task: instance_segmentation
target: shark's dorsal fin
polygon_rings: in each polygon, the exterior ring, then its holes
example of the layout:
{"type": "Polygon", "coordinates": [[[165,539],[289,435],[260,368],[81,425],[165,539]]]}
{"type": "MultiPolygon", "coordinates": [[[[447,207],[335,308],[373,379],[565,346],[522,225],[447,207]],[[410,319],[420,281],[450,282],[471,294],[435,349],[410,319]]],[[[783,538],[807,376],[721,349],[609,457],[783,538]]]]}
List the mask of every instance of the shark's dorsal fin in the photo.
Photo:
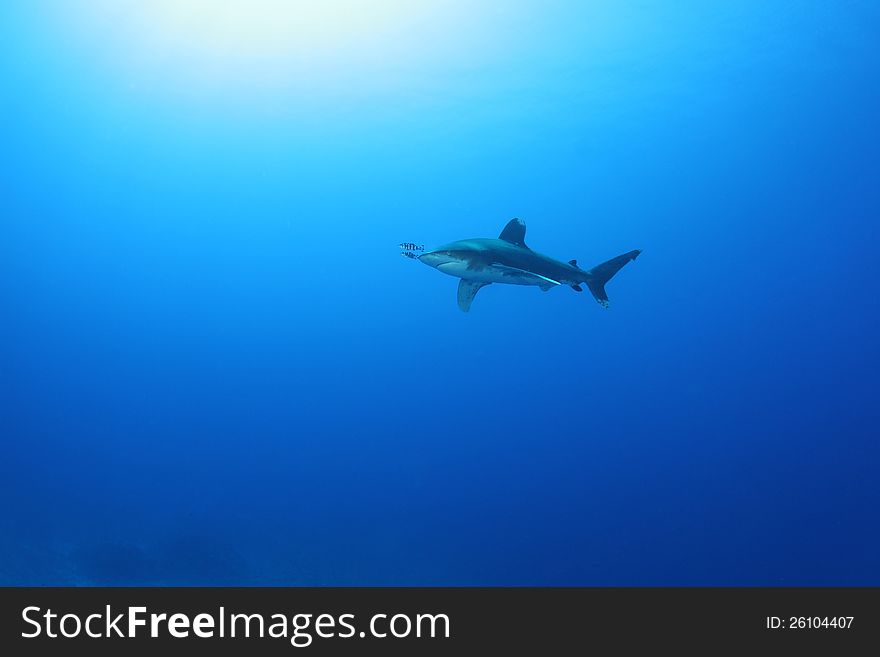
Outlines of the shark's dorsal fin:
{"type": "Polygon", "coordinates": [[[525,222],[518,218],[514,218],[509,221],[499,236],[499,239],[524,248],[528,248],[524,242],[526,231],[526,227],[525,222]]]}
{"type": "Polygon", "coordinates": [[[464,312],[468,312],[476,294],[481,288],[492,283],[478,282],[465,279],[460,279],[458,289],[457,299],[459,308],[464,312]]]}
{"type": "Polygon", "coordinates": [[[569,261],[569,264],[575,267],[578,267],[576,258],[569,261]]]}

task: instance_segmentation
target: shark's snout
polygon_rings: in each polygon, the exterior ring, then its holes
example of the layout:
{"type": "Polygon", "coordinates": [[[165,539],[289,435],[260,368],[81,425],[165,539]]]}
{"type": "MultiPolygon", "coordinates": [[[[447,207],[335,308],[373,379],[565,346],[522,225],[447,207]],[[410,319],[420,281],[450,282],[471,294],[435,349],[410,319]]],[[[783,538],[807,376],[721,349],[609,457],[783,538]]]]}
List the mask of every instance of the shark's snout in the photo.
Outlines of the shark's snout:
{"type": "Polygon", "coordinates": [[[426,265],[436,268],[454,261],[456,260],[447,251],[437,250],[426,252],[418,256],[418,259],[426,265]]]}

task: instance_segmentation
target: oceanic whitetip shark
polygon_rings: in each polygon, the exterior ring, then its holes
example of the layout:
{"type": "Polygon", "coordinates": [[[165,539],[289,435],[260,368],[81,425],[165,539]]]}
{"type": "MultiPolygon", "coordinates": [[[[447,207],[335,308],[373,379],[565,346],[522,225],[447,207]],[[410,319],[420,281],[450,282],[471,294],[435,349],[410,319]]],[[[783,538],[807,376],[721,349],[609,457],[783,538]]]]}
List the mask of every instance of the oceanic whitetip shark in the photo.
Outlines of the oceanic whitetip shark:
{"type": "MultiPolygon", "coordinates": [[[[525,244],[526,225],[522,220],[514,218],[505,227],[497,239],[477,238],[456,241],[417,255],[409,250],[403,254],[416,259],[446,274],[460,278],[458,289],[458,306],[464,313],[468,311],[477,292],[485,286],[495,283],[538,286],[543,291],[566,284],[577,292],[582,292],[581,284],[585,284],[599,304],[607,308],[609,303],[604,285],[628,262],[635,259],[642,251],[633,250],[586,270],[580,268],[575,259],[565,263],[534,251],[525,244]]],[[[402,248],[413,246],[403,243],[402,248]]]]}

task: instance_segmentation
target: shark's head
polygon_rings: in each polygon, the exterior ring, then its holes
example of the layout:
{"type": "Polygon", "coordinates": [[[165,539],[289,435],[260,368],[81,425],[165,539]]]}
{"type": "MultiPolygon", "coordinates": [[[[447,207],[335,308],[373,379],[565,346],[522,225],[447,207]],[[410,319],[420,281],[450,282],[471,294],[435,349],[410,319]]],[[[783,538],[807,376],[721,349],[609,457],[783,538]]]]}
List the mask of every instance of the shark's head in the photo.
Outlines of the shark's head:
{"type": "Polygon", "coordinates": [[[464,264],[464,257],[461,248],[455,248],[456,244],[448,244],[425,252],[417,257],[420,261],[427,265],[441,270],[445,267],[464,264]]]}
{"type": "Polygon", "coordinates": [[[482,244],[483,240],[473,239],[453,242],[422,253],[417,257],[423,263],[449,275],[462,278],[473,278],[477,270],[482,270],[489,262],[485,255],[485,246],[482,244]]]}

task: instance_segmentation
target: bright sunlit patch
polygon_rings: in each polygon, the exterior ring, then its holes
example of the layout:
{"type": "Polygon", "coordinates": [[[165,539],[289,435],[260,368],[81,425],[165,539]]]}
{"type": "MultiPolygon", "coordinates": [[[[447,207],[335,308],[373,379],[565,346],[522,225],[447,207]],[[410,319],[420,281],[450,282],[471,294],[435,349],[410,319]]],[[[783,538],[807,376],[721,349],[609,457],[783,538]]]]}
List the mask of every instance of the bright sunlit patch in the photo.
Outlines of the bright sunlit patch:
{"type": "Polygon", "coordinates": [[[475,10],[464,2],[410,2],[406,0],[160,0],[142,1],[96,0],[66,12],[63,19],[104,62],[121,69],[130,79],[201,88],[318,90],[330,88],[356,89],[366,84],[390,85],[396,77],[437,63],[450,64],[473,55],[473,48],[487,41],[470,27],[476,23],[475,10]]]}
{"type": "Polygon", "coordinates": [[[215,57],[226,61],[293,55],[317,55],[328,52],[345,50],[380,36],[406,20],[416,3],[380,1],[339,0],[153,0],[126,5],[124,15],[116,2],[104,2],[100,11],[113,12],[124,22],[127,29],[140,31],[139,37],[155,45],[164,45],[183,49],[198,57],[215,57]]]}

